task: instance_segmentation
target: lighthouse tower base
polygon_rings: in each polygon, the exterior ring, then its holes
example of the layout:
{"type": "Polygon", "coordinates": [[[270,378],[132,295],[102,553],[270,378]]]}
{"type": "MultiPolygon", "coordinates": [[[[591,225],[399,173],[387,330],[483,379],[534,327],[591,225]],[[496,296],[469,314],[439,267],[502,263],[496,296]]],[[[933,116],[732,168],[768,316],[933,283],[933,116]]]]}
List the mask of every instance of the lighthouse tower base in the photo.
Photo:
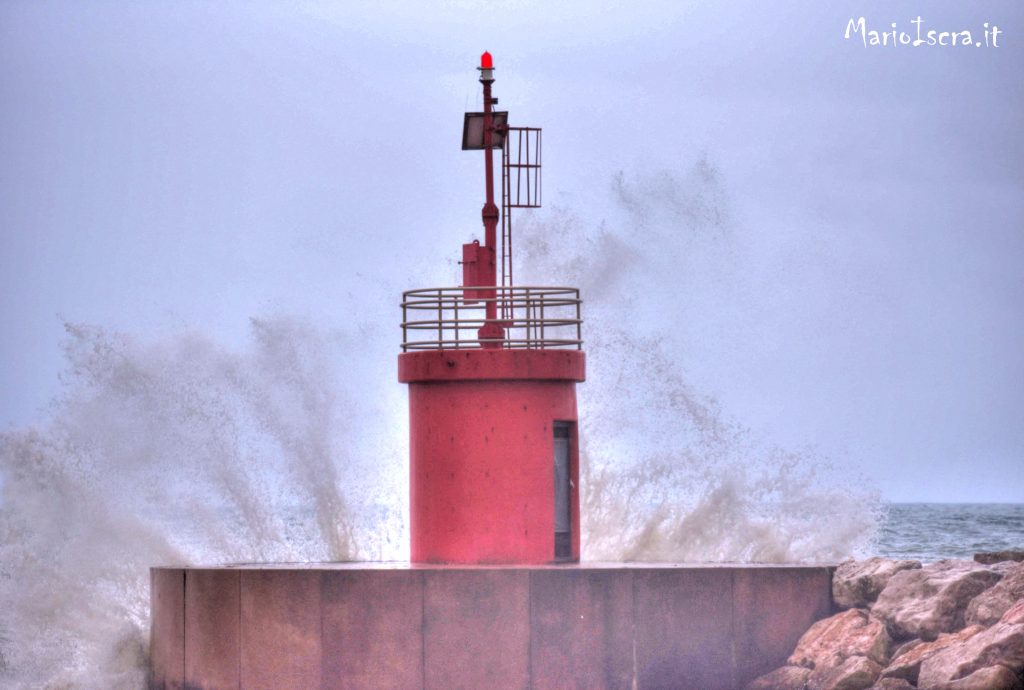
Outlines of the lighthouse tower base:
{"type": "Polygon", "coordinates": [[[783,663],[801,634],[815,621],[831,614],[831,566],[708,566],[600,564],[508,567],[357,564],[152,568],[151,688],[162,690],[276,690],[510,688],[659,688],[732,690],[783,663]]]}
{"type": "Polygon", "coordinates": [[[505,564],[538,564],[579,561],[579,436],[577,426],[576,384],[585,378],[585,354],[579,350],[473,349],[408,352],[399,355],[399,381],[409,384],[411,560],[415,563],[505,564]],[[560,447],[563,456],[561,469],[556,469],[560,447]]]}

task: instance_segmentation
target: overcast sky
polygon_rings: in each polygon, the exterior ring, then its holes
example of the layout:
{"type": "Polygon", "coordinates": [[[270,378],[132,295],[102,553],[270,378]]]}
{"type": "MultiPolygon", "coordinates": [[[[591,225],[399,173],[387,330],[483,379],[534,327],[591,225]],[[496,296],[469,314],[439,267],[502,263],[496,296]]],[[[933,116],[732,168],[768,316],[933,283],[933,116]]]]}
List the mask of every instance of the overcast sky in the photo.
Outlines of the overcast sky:
{"type": "Polygon", "coordinates": [[[617,174],[663,224],[671,201],[658,180],[686,181],[699,160],[715,170],[728,251],[695,253],[688,276],[658,277],[652,289],[688,377],[735,420],[787,447],[809,447],[865,473],[892,500],[1024,501],[1024,85],[1024,4],[1008,2],[549,3],[535,2],[357,3],[7,2],[0,9],[0,428],[38,424],[48,401],[58,392],[64,320],[99,324],[144,338],[197,329],[230,346],[244,343],[249,317],[282,313],[328,322],[397,323],[401,289],[454,282],[458,245],[479,231],[480,159],[458,150],[463,111],[478,108],[477,58],[484,48],[495,54],[497,94],[514,124],[544,126],[545,205],[536,218],[553,226],[566,215],[644,243],[644,224],[615,191],[617,174]],[[981,47],[865,46],[858,34],[844,39],[847,23],[863,15],[868,30],[929,31],[969,31],[981,47]],[[999,47],[985,46],[985,23],[1000,27],[999,47]]]}

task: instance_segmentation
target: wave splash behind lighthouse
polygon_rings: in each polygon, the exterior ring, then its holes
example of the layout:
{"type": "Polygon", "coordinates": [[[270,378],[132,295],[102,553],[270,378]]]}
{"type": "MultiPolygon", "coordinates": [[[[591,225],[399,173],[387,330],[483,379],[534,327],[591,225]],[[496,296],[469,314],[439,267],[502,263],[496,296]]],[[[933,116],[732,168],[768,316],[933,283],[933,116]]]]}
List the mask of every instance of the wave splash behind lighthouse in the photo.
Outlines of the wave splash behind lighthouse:
{"type": "Polygon", "coordinates": [[[493,109],[494,60],[485,52],[479,68],[485,111],[465,114],[462,148],[483,151],[485,162],[484,240],[463,245],[463,285],[408,290],[402,299],[402,352],[398,358],[398,379],[409,386],[411,563],[241,564],[215,567],[175,566],[151,568],[151,688],[160,690],[400,688],[683,688],[729,690],[781,665],[804,630],[832,611],[830,565],[719,565],[580,563],[579,430],[575,385],[585,379],[580,295],[575,288],[514,285],[512,210],[540,205],[540,129],[508,126],[508,113],[493,109]],[[501,152],[500,212],[494,191],[496,150],[501,152]]]}

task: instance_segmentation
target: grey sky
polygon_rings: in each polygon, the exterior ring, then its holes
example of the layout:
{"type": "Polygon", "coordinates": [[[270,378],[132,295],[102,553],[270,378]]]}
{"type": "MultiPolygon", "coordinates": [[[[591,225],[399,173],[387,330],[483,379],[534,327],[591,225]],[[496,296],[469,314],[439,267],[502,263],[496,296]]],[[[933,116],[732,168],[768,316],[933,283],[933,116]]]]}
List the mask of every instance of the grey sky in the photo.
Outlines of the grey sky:
{"type": "Polygon", "coordinates": [[[1024,153],[1021,134],[1024,7],[1018,2],[649,3],[448,2],[434,8],[416,3],[91,3],[5,2],[0,9],[0,426],[31,424],[59,388],[61,319],[98,323],[148,337],[182,329],[200,329],[227,343],[243,340],[250,316],[281,312],[338,320],[397,323],[401,289],[455,280],[453,261],[460,243],[479,231],[480,161],[458,150],[462,111],[479,104],[474,65],[484,48],[496,56],[496,91],[515,123],[544,126],[546,214],[558,209],[593,224],[630,228],[630,217],[611,197],[617,172],[643,189],[662,173],[682,178],[702,156],[717,170],[727,196],[731,246],[661,291],[688,290],[686,298],[663,307],[688,375],[735,419],[787,446],[812,446],[872,477],[890,500],[1024,500],[1024,153]],[[980,31],[984,21],[1002,28],[1001,48],[877,47],[842,38],[848,19],[864,15],[870,28],[911,30],[918,14],[927,28],[980,31]],[[710,261],[728,255],[731,266],[721,269],[710,261]]]}

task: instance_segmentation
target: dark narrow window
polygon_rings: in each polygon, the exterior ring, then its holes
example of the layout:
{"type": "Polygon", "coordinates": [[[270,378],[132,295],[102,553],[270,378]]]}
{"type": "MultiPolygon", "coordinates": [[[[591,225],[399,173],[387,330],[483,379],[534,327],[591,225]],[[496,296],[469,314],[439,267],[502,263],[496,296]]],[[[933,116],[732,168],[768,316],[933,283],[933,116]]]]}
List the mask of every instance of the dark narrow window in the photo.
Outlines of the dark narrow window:
{"type": "Polygon", "coordinates": [[[569,422],[554,422],[553,426],[554,438],[554,472],[555,478],[554,495],[555,517],[554,521],[555,529],[555,552],[554,556],[556,560],[566,560],[571,559],[571,532],[569,471],[570,443],[569,422]]]}

